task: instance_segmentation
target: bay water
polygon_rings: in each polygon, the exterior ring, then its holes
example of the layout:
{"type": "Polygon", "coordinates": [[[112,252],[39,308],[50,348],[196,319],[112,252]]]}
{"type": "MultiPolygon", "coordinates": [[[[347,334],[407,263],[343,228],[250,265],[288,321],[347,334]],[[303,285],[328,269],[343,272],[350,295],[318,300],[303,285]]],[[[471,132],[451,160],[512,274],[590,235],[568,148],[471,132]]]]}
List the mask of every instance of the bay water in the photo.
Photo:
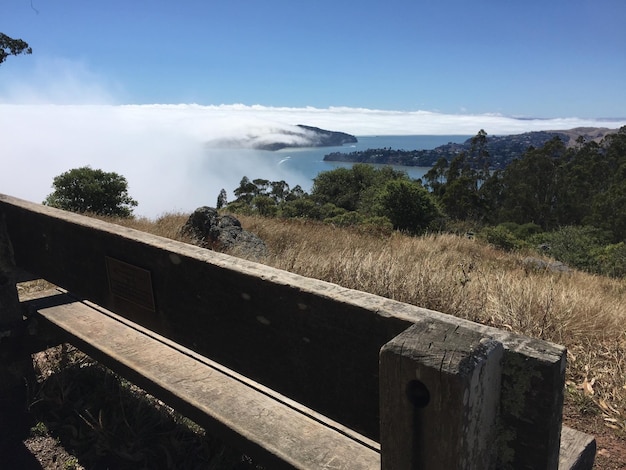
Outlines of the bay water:
{"type": "MultiPolygon", "coordinates": [[[[463,143],[472,136],[458,135],[405,135],[401,136],[357,136],[358,142],[335,147],[328,147],[289,149],[282,149],[278,151],[253,151],[262,153],[257,157],[271,163],[290,175],[296,175],[296,179],[306,191],[310,190],[311,182],[320,172],[332,170],[339,167],[351,167],[353,163],[324,161],[324,156],[330,153],[337,152],[347,153],[379,148],[388,148],[402,150],[413,150],[432,149],[451,142],[456,143],[463,143]],[[309,185],[303,182],[310,181],[309,185]]],[[[404,171],[413,179],[421,178],[431,167],[397,166],[393,165],[395,169],[404,171]]],[[[250,179],[260,177],[249,174],[250,179]]],[[[289,184],[293,186],[292,182],[286,180],[289,184]]]]}
{"type": "MultiPolygon", "coordinates": [[[[369,149],[386,148],[402,150],[415,150],[432,149],[450,142],[459,143],[465,142],[471,135],[384,135],[382,136],[357,136],[358,142],[334,147],[298,148],[287,148],[276,151],[230,148],[205,148],[201,157],[189,164],[184,180],[172,185],[178,189],[167,193],[168,202],[173,203],[182,211],[191,211],[202,205],[214,205],[220,189],[225,189],[229,202],[235,199],[234,191],[244,176],[251,180],[262,179],[273,181],[285,181],[292,189],[298,184],[306,193],[311,191],[314,178],[321,172],[328,171],[341,167],[351,168],[352,163],[324,161],[324,155],[335,152],[347,153],[369,149]]],[[[431,167],[394,166],[394,169],[404,171],[413,179],[420,179],[431,167]]],[[[151,201],[140,201],[140,208],[147,206],[151,201]]],[[[143,214],[150,216],[155,210],[148,208],[143,214]]]]}

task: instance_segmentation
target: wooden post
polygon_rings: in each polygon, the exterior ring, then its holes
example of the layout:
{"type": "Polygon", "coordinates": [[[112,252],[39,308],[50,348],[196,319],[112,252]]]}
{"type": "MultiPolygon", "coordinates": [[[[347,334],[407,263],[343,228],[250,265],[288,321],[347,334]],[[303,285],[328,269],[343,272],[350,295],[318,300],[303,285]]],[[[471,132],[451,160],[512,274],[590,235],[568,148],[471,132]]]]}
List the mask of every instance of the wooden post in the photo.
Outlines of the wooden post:
{"type": "Polygon", "coordinates": [[[503,347],[500,342],[485,338],[477,331],[431,319],[417,323],[382,347],[380,355],[381,469],[386,470],[495,468],[497,461],[497,424],[499,411],[503,347]]]}
{"type": "Polygon", "coordinates": [[[0,213],[0,446],[10,444],[11,441],[23,438],[28,428],[28,424],[26,419],[27,381],[33,374],[32,360],[29,354],[23,355],[19,352],[24,350],[20,344],[24,324],[19,302],[15,280],[15,267],[12,248],[6,228],[4,214],[0,213]]]}

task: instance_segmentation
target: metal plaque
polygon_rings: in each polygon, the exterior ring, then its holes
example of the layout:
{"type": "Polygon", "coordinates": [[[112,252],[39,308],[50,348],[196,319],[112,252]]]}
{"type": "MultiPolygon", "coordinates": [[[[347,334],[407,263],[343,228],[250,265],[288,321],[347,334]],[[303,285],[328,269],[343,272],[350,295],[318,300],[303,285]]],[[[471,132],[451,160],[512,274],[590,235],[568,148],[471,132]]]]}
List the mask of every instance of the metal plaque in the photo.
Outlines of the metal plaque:
{"type": "Polygon", "coordinates": [[[150,271],[107,256],[106,261],[110,292],[114,295],[153,312],[155,311],[155,304],[150,271]]]}

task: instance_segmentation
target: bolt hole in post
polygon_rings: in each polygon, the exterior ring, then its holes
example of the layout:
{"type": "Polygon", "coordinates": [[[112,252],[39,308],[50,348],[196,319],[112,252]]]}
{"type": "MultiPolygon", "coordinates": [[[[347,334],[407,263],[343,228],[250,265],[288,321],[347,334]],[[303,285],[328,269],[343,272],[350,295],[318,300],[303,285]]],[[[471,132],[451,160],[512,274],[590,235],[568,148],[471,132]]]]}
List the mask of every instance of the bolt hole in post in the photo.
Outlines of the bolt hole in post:
{"type": "Polygon", "coordinates": [[[421,381],[417,380],[412,380],[408,382],[406,389],[406,395],[410,403],[416,408],[425,408],[428,404],[430,400],[430,394],[427,388],[421,381]]]}

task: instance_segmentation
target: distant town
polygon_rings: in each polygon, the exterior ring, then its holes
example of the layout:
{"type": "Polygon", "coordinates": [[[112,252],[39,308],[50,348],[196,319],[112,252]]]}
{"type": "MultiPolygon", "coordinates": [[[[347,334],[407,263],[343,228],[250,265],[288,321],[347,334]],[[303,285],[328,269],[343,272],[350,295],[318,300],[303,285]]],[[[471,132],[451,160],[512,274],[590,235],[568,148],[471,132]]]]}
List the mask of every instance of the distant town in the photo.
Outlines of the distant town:
{"type": "MultiPolygon", "coordinates": [[[[522,134],[501,136],[487,136],[487,151],[489,152],[492,169],[504,168],[513,160],[520,157],[529,147],[539,148],[556,137],[562,140],[565,145],[569,147],[591,141],[598,141],[608,134],[617,132],[617,129],[599,128],[577,128],[569,130],[527,132],[522,134]]],[[[430,150],[403,150],[388,148],[369,149],[361,151],[345,152],[331,152],[324,157],[324,161],[346,162],[428,167],[433,165],[442,157],[450,161],[460,153],[471,149],[471,138],[462,143],[449,143],[430,150]]]]}

